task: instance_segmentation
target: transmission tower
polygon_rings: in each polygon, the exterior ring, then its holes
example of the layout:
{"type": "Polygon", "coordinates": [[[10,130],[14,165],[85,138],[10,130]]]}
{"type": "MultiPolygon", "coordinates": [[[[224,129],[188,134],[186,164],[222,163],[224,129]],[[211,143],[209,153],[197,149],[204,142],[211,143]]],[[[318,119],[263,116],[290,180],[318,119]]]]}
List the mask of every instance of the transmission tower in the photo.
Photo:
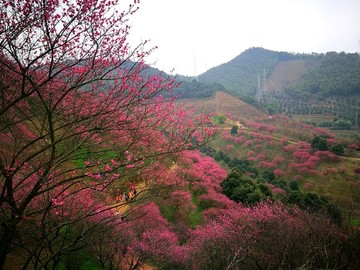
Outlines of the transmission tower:
{"type": "Polygon", "coordinates": [[[262,99],[262,85],[261,76],[262,75],[258,74],[258,85],[256,91],[255,97],[256,101],[261,101],[262,99]]]}
{"type": "Polygon", "coordinates": [[[263,75],[263,90],[265,93],[266,89],[266,69],[264,66],[263,75]]]}
{"type": "Polygon", "coordinates": [[[266,68],[264,68],[263,73],[263,75],[258,74],[258,85],[257,90],[255,95],[255,99],[258,101],[263,101],[264,99],[264,94],[266,90],[266,68]]]}
{"type": "Polygon", "coordinates": [[[198,80],[198,79],[196,67],[196,52],[194,52],[193,55],[193,62],[194,74],[194,78],[197,82],[198,80]]]}

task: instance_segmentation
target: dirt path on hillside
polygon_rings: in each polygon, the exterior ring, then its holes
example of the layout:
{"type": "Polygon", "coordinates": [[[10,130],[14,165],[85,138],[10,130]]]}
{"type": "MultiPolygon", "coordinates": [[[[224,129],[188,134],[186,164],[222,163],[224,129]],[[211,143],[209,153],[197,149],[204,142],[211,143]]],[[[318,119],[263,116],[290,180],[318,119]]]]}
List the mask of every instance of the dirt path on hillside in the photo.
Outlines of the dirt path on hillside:
{"type": "Polygon", "coordinates": [[[347,159],[353,161],[359,161],[360,163],[360,158],[354,157],[344,157],[340,156],[341,159],[347,159]]]}
{"type": "Polygon", "coordinates": [[[121,195],[117,193],[115,197],[111,196],[108,196],[111,198],[108,198],[107,203],[110,209],[112,209],[112,210],[114,214],[121,217],[126,215],[127,211],[131,208],[131,204],[133,204],[139,198],[140,198],[144,191],[146,191],[147,187],[147,186],[144,180],[143,182],[138,183],[132,187],[129,187],[129,189],[125,191],[120,191],[121,195]],[[126,197],[126,193],[128,193],[128,200],[126,197]],[[121,198],[116,198],[119,196],[121,198]]]}
{"type": "MultiPolygon", "coordinates": [[[[135,196],[133,191],[125,191],[131,193],[131,195],[127,201],[124,195],[117,203],[116,198],[111,198],[112,202],[110,202],[110,207],[113,211],[114,215],[118,216],[119,218],[126,217],[127,212],[131,209],[131,204],[135,202],[139,198],[140,198],[144,191],[146,191],[147,187],[147,186],[144,180],[144,182],[137,183],[137,184],[135,188],[136,192],[135,196]]],[[[139,268],[139,270],[156,270],[157,268],[152,266],[145,263],[144,265],[139,268]]]]}

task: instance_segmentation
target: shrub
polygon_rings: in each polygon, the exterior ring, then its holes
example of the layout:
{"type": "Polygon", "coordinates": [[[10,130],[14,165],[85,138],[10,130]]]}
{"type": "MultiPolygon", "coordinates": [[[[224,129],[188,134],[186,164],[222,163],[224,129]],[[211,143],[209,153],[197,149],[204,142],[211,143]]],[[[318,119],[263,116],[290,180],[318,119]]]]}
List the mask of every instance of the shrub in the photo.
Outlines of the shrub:
{"type": "Polygon", "coordinates": [[[313,153],[315,154],[314,155],[321,159],[321,160],[328,161],[338,161],[339,159],[339,157],[333,153],[329,151],[317,151],[313,153]]]}
{"type": "Polygon", "coordinates": [[[341,144],[337,144],[335,145],[331,148],[331,150],[332,152],[337,155],[343,155],[344,153],[344,146],[341,144]]]}
{"type": "Polygon", "coordinates": [[[291,152],[295,150],[296,150],[297,146],[294,144],[290,144],[286,146],[282,149],[286,152],[291,152]]]}
{"type": "Polygon", "coordinates": [[[236,125],[234,125],[231,129],[230,133],[234,135],[238,133],[238,128],[240,128],[236,125]]]}
{"type": "Polygon", "coordinates": [[[309,190],[313,189],[314,185],[314,183],[312,182],[307,182],[304,184],[304,188],[305,190],[309,190]]]}
{"type": "Polygon", "coordinates": [[[297,181],[291,181],[289,185],[290,189],[294,191],[298,191],[299,189],[299,185],[297,181]]]}
{"type": "Polygon", "coordinates": [[[276,178],[280,177],[285,175],[285,172],[281,171],[283,170],[277,169],[275,171],[274,169],[274,174],[276,178]]]}
{"type": "Polygon", "coordinates": [[[276,164],[279,164],[283,162],[285,160],[281,157],[278,156],[274,158],[272,162],[276,164]]]}
{"type": "Polygon", "coordinates": [[[274,163],[265,161],[261,161],[259,164],[259,167],[264,168],[275,168],[276,166],[274,163]]]}
{"type": "Polygon", "coordinates": [[[214,122],[218,125],[224,124],[226,120],[226,116],[222,114],[217,114],[219,115],[215,115],[214,118],[214,122]]]}
{"type": "Polygon", "coordinates": [[[226,145],[226,150],[230,152],[231,151],[234,149],[234,145],[230,144],[226,145]]]}
{"type": "Polygon", "coordinates": [[[328,149],[328,142],[326,137],[322,136],[314,136],[313,141],[312,139],[311,147],[315,150],[323,151],[327,151],[328,149]]]}
{"type": "Polygon", "coordinates": [[[274,196],[279,197],[285,197],[287,193],[286,192],[286,191],[279,187],[274,187],[276,188],[272,189],[272,194],[273,192],[274,196]]]}

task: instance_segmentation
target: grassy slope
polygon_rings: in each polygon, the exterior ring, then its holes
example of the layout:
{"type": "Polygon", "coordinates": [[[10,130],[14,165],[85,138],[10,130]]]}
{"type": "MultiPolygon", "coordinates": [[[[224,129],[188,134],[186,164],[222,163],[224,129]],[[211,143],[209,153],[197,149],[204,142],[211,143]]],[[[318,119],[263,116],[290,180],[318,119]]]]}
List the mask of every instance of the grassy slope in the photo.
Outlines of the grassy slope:
{"type": "Polygon", "coordinates": [[[188,108],[193,107],[200,113],[204,113],[225,114],[230,114],[236,117],[251,119],[263,118],[266,117],[266,114],[258,110],[252,106],[246,103],[241,100],[223,92],[216,92],[215,96],[210,98],[204,99],[184,99],[180,101],[181,105],[188,108]]]}

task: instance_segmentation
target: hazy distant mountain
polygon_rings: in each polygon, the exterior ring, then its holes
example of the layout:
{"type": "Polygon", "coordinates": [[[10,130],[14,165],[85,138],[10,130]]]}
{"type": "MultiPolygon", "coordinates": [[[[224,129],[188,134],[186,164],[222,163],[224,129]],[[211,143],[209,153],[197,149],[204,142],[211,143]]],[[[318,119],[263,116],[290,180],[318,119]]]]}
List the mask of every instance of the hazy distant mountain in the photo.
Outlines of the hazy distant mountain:
{"type": "MultiPolygon", "coordinates": [[[[225,90],[224,86],[217,83],[208,83],[200,82],[194,78],[178,75],[176,75],[176,86],[173,90],[172,94],[177,96],[179,98],[202,98],[209,97],[213,96],[215,92],[221,90],[225,90]]],[[[170,75],[158,69],[151,66],[147,66],[141,71],[141,76],[145,77],[160,76],[164,78],[164,79],[173,77],[173,75],[170,75]]],[[[134,67],[138,64],[129,61],[124,64],[124,68],[129,68],[134,67]]]]}

